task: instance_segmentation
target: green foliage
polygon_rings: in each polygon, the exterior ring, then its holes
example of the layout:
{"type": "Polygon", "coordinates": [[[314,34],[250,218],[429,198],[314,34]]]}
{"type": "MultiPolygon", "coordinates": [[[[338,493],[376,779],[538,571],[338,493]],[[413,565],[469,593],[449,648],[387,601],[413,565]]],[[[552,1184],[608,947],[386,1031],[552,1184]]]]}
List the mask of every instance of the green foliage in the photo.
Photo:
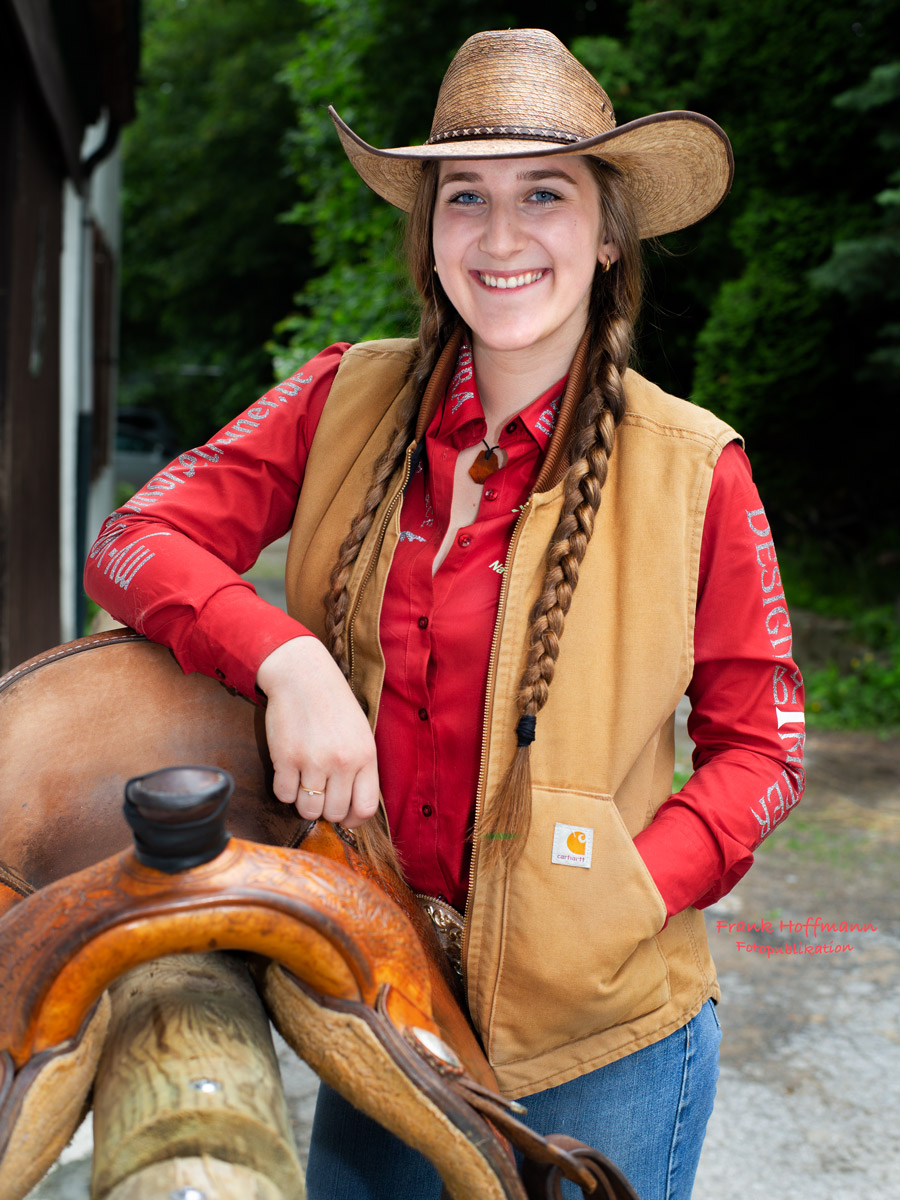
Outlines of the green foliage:
{"type": "Polygon", "coordinates": [[[886,598],[900,597],[900,563],[898,559],[896,531],[888,525],[864,547],[849,548],[845,555],[836,556],[830,543],[809,538],[790,529],[779,547],[778,558],[782,578],[791,609],[806,609],[822,617],[853,621],[861,608],[882,605],[886,598]]]}
{"type": "Polygon", "coordinates": [[[438,85],[451,52],[467,34],[474,7],[470,0],[452,4],[444,0],[414,9],[399,0],[320,0],[309,8],[316,36],[302,40],[280,77],[288,86],[296,106],[295,125],[289,140],[289,156],[302,194],[285,219],[303,225],[310,235],[312,261],[317,273],[295,296],[295,311],[278,326],[278,344],[272,347],[278,374],[289,372],[334,339],[353,341],[412,333],[416,323],[416,304],[396,251],[401,240],[401,215],[370,191],[349,167],[327,110],[332,104],[347,123],[370,142],[382,147],[426,140],[438,85]]]}
{"type": "Polygon", "coordinates": [[[807,713],[810,725],[828,728],[873,729],[888,733],[900,730],[900,643],[886,663],[869,653],[853,662],[850,673],[842,672],[836,663],[813,673],[806,680],[808,691],[807,713]]]}
{"type": "Polygon", "coordinates": [[[183,443],[200,442],[269,384],[271,367],[262,347],[306,272],[307,239],[302,228],[280,224],[277,216],[292,204],[297,191],[284,169],[282,145],[293,114],[287,90],[276,78],[304,22],[304,8],[294,0],[145,0],[139,117],[125,135],[122,343],[122,400],[129,404],[143,404],[163,410],[183,443]]]}
{"type": "Polygon", "coordinates": [[[846,728],[875,729],[887,733],[900,729],[900,628],[895,610],[886,605],[862,611],[853,624],[851,637],[865,647],[850,661],[848,670],[842,670],[834,661],[823,669],[805,676],[807,719],[811,725],[829,728],[846,728]]]}
{"type": "MultiPolygon", "coordinates": [[[[785,461],[793,456],[785,431],[808,406],[810,397],[829,393],[834,362],[822,353],[832,331],[832,311],[827,298],[807,285],[805,265],[828,252],[828,235],[821,222],[817,197],[781,195],[775,208],[764,193],[752,193],[745,208],[733,218],[730,233],[733,244],[747,253],[746,265],[739,277],[724,281],[712,305],[709,319],[696,340],[695,400],[717,411],[744,433],[755,462],[762,457],[762,474],[784,473],[785,461]],[[754,253],[761,244],[766,246],[765,254],[754,253]]],[[[770,478],[767,493],[783,501],[786,492],[777,478],[770,478]]]]}
{"type": "Polygon", "coordinates": [[[865,83],[834,98],[836,109],[873,115],[872,157],[883,166],[889,186],[881,188],[873,198],[870,216],[862,235],[837,241],[829,259],[809,274],[813,285],[844,295],[857,318],[862,317],[871,333],[864,344],[856,375],[861,385],[885,386],[895,390],[900,382],[900,186],[900,166],[900,133],[897,121],[900,114],[900,60],[873,67],[865,83]]]}
{"type": "MultiPolygon", "coordinates": [[[[296,367],[335,339],[354,341],[410,333],[414,325],[414,304],[396,253],[401,234],[399,214],[369,190],[349,168],[327,109],[333,103],[343,118],[372,140],[388,145],[397,134],[398,119],[412,111],[423,118],[414,98],[422,78],[410,68],[402,47],[390,48],[405,20],[391,0],[324,0],[310,8],[316,36],[301,41],[281,75],[295,103],[295,126],[289,140],[289,159],[297,179],[300,198],[284,219],[304,226],[311,239],[311,260],[316,273],[294,297],[295,311],[279,325],[275,368],[280,375],[296,367]],[[384,61],[378,68],[368,69],[383,53],[384,61]]],[[[408,15],[411,40],[422,39],[425,16],[420,9],[408,15]]]]}
{"type": "MultiPolygon", "coordinates": [[[[887,168],[897,164],[898,72],[890,54],[900,10],[899,0],[867,0],[823,6],[813,0],[735,0],[725,7],[715,0],[632,0],[627,32],[620,40],[583,39],[575,50],[608,86],[621,122],[657,108],[693,109],[716,118],[732,139],[736,164],[733,190],[719,211],[695,228],[664,241],[680,258],[651,264],[650,299],[656,305],[640,345],[643,369],[661,384],[722,414],[746,436],[756,478],[776,530],[793,534],[799,544],[813,536],[842,558],[876,562],[887,529],[900,527],[889,439],[850,435],[854,413],[887,411],[898,381],[898,180],[887,168]]],[[[884,596],[895,576],[883,574],[884,596]]]]}

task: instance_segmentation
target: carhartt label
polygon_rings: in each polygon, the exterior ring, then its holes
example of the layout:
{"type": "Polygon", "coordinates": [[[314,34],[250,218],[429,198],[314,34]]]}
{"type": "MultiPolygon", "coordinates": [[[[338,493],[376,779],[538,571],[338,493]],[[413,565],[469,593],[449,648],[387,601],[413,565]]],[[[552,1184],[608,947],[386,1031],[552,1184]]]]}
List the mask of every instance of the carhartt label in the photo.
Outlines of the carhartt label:
{"type": "Polygon", "coordinates": [[[560,865],[589,868],[591,864],[593,837],[593,829],[588,827],[578,827],[561,823],[555,823],[551,862],[560,865]]]}

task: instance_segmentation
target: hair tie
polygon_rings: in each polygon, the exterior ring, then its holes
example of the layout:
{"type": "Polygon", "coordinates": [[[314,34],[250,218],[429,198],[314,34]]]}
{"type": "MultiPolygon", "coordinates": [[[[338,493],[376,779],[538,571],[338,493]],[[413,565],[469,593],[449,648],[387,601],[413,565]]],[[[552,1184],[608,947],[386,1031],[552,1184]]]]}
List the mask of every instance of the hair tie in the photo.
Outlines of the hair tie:
{"type": "Polygon", "coordinates": [[[517,745],[520,748],[529,746],[535,739],[536,725],[536,716],[532,715],[523,715],[519,720],[516,726],[517,745]]]}

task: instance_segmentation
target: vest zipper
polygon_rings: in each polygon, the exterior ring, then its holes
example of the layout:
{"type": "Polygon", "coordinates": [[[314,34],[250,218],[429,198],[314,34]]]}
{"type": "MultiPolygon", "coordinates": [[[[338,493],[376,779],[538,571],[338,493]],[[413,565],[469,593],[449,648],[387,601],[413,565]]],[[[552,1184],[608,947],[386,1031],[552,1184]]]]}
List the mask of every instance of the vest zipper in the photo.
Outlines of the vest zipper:
{"type": "Polygon", "coordinates": [[[469,918],[470,905],[474,886],[479,848],[478,827],[484,800],[487,760],[486,752],[493,702],[493,688],[498,655],[501,629],[509,585],[510,569],[518,538],[531,503],[530,496],[522,506],[512,533],[505,561],[496,621],[491,646],[487,679],[478,784],[476,795],[471,859],[465,907],[463,913],[462,962],[464,968],[467,955],[470,925],[469,918]]]}

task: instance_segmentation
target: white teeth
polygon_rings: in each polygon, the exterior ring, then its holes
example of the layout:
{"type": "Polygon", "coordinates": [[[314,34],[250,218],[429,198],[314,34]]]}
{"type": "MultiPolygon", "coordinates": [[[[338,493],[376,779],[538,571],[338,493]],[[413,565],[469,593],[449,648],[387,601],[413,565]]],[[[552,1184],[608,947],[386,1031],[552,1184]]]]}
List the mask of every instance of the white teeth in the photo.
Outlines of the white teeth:
{"type": "Polygon", "coordinates": [[[536,271],[508,277],[499,277],[479,272],[479,279],[487,286],[507,290],[521,287],[539,280],[543,276],[544,271],[536,271]]]}

